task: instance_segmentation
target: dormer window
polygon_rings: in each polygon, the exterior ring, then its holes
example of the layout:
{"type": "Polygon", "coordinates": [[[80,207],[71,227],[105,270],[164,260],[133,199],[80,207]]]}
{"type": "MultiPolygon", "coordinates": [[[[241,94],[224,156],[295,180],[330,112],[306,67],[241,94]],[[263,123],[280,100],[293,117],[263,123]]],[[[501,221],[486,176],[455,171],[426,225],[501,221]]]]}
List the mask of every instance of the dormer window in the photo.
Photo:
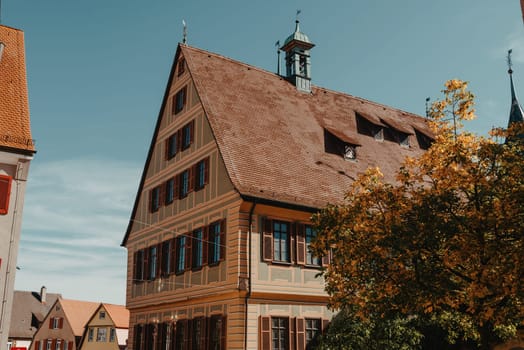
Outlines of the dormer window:
{"type": "Polygon", "coordinates": [[[430,137],[419,131],[415,129],[415,133],[419,147],[420,148],[424,150],[426,150],[430,148],[433,141],[430,137]]]}
{"type": "Polygon", "coordinates": [[[330,130],[324,129],[324,138],[325,152],[327,153],[334,154],[340,156],[346,160],[350,160],[354,161],[357,157],[357,153],[356,149],[359,145],[356,141],[354,137],[351,137],[348,132],[343,132],[330,128],[330,130]]]}
{"type": "Polygon", "coordinates": [[[364,114],[357,113],[356,116],[357,128],[357,132],[360,134],[369,136],[373,137],[376,141],[384,141],[384,131],[385,125],[381,123],[379,118],[374,117],[364,114]]]}
{"type": "Polygon", "coordinates": [[[374,139],[378,141],[383,141],[384,139],[384,128],[382,127],[377,126],[373,125],[373,127],[372,131],[374,139]]]}
{"type": "Polygon", "coordinates": [[[105,311],[100,311],[99,315],[99,319],[103,319],[101,320],[105,319],[106,315],[105,311]]]}

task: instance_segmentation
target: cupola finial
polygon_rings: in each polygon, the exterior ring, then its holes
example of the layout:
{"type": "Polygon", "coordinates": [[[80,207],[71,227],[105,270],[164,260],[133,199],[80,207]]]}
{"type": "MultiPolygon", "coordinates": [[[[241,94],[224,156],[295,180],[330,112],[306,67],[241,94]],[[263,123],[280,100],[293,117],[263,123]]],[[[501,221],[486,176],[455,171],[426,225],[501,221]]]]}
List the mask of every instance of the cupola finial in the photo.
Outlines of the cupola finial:
{"type": "Polygon", "coordinates": [[[512,49],[509,49],[508,52],[507,56],[508,72],[511,75],[513,73],[512,68],[512,61],[511,59],[512,49]]]}
{"type": "Polygon", "coordinates": [[[187,26],[185,21],[183,18],[182,22],[183,26],[183,38],[182,43],[185,44],[187,43],[187,26]]]}

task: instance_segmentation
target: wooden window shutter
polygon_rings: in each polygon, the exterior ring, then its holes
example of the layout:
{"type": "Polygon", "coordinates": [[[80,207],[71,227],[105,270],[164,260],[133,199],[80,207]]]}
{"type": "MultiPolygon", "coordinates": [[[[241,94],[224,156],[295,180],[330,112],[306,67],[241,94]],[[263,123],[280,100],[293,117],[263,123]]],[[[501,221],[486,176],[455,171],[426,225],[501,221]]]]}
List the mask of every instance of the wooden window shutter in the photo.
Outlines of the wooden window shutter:
{"type": "Polygon", "coordinates": [[[208,156],[204,161],[204,184],[208,184],[209,182],[209,172],[210,160],[208,156]]]}
{"type": "Polygon", "coordinates": [[[138,251],[133,253],[133,279],[135,282],[138,278],[137,263],[138,255],[138,251]]]}
{"type": "Polygon", "coordinates": [[[322,258],[322,265],[323,267],[327,267],[330,263],[331,257],[331,251],[328,251],[322,258]]]}
{"type": "Polygon", "coordinates": [[[73,341],[69,341],[68,344],[68,350],[73,350],[73,341]]]}
{"type": "Polygon", "coordinates": [[[287,319],[288,321],[288,339],[289,349],[296,349],[295,345],[296,337],[296,326],[295,319],[293,318],[288,317],[287,319]]]}
{"type": "Polygon", "coordinates": [[[143,280],[149,280],[150,278],[149,270],[150,271],[149,265],[150,261],[149,262],[150,254],[149,255],[150,251],[149,249],[144,249],[143,252],[143,269],[142,274],[143,280]]]}
{"type": "Polygon", "coordinates": [[[259,329],[260,350],[271,350],[271,318],[269,317],[260,316],[259,329]]]}
{"type": "Polygon", "coordinates": [[[194,141],[194,131],[195,121],[194,119],[190,122],[189,126],[190,142],[191,145],[194,141]]]}
{"type": "Polygon", "coordinates": [[[171,273],[175,272],[176,268],[177,256],[176,258],[177,252],[177,239],[175,238],[173,238],[171,242],[171,259],[170,264],[171,268],[170,269],[170,273],[171,273]]]}
{"type": "Polygon", "coordinates": [[[219,240],[220,248],[220,254],[219,261],[224,261],[225,259],[227,242],[226,241],[226,219],[222,219],[220,222],[220,236],[219,240]]]}
{"type": "Polygon", "coordinates": [[[272,219],[265,218],[261,221],[263,222],[262,245],[262,257],[263,261],[273,261],[273,232],[272,219]]]}
{"type": "Polygon", "coordinates": [[[206,340],[208,339],[206,335],[207,329],[207,323],[205,318],[199,318],[199,321],[201,329],[201,338],[199,339],[200,343],[200,349],[206,349],[206,340]]]}
{"type": "Polygon", "coordinates": [[[53,318],[52,316],[49,320],[49,329],[53,329],[53,318]]]}
{"type": "Polygon", "coordinates": [[[56,339],[52,339],[51,348],[52,350],[56,349],[56,339]]]}
{"type": "Polygon", "coordinates": [[[35,341],[33,350],[39,350],[40,342],[41,341],[35,341]]]}
{"type": "Polygon", "coordinates": [[[221,333],[221,339],[220,343],[221,345],[220,349],[222,350],[226,350],[227,340],[227,320],[226,316],[222,316],[222,323],[221,328],[222,326],[221,333]]]}
{"type": "Polygon", "coordinates": [[[191,269],[192,263],[192,244],[193,238],[191,233],[187,233],[186,236],[186,244],[185,263],[185,269],[187,270],[191,269]]]}
{"type": "Polygon", "coordinates": [[[164,204],[165,204],[166,193],[167,181],[166,183],[162,183],[159,187],[158,203],[158,207],[160,207],[164,204]]]}
{"type": "Polygon", "coordinates": [[[195,175],[197,172],[196,170],[195,172],[196,166],[197,165],[194,165],[187,169],[188,173],[188,193],[193,191],[195,187],[195,175]]]}
{"type": "Polygon", "coordinates": [[[321,324],[322,322],[322,334],[325,334],[329,325],[330,321],[331,320],[326,319],[322,319],[321,324]]]}
{"type": "Polygon", "coordinates": [[[296,338],[297,350],[304,350],[306,345],[305,326],[305,320],[301,318],[297,318],[295,319],[296,327],[296,338]]]}
{"type": "Polygon", "coordinates": [[[61,329],[63,328],[63,321],[64,321],[63,317],[60,317],[59,320],[58,328],[61,329]]]}
{"type": "Polygon", "coordinates": [[[174,177],[173,194],[173,199],[179,199],[180,197],[180,177],[181,176],[177,175],[174,177]]]}
{"type": "Polygon", "coordinates": [[[202,237],[202,265],[207,265],[208,261],[208,251],[209,231],[209,226],[205,226],[202,230],[203,230],[202,237]]]}
{"type": "Polygon", "coordinates": [[[0,215],[6,215],[8,212],[9,203],[11,188],[12,177],[3,175],[0,175],[0,215]]]}
{"type": "Polygon", "coordinates": [[[162,243],[160,243],[157,245],[156,272],[156,276],[157,278],[160,277],[163,272],[162,269],[162,262],[163,258],[162,253],[163,255],[162,247],[162,243]]]}
{"type": "Polygon", "coordinates": [[[300,223],[299,222],[296,226],[297,230],[296,231],[296,263],[302,265],[306,264],[306,254],[305,231],[305,225],[300,223]]]}
{"type": "Polygon", "coordinates": [[[176,146],[177,152],[183,149],[182,144],[183,146],[183,129],[179,129],[178,131],[177,129],[177,133],[176,146]]]}

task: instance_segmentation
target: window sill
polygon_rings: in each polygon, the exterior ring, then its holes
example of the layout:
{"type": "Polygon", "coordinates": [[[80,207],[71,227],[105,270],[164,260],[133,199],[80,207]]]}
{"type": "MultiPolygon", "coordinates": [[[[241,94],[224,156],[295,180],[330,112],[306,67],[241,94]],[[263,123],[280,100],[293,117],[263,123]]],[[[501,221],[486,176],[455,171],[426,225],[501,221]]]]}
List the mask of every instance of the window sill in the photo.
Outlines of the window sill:
{"type": "Polygon", "coordinates": [[[291,266],[292,264],[291,262],[285,261],[276,261],[274,260],[270,262],[275,265],[291,266]]]}

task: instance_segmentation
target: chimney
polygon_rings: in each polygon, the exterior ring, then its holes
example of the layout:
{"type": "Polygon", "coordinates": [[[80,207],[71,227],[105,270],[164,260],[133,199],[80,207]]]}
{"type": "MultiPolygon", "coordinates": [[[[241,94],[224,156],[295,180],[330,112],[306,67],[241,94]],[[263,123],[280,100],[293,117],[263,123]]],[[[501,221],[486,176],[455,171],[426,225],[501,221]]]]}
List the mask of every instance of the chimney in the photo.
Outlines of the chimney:
{"type": "Polygon", "coordinates": [[[41,289],[40,294],[41,302],[42,304],[46,304],[47,292],[47,290],[45,286],[42,286],[41,289]]]}

